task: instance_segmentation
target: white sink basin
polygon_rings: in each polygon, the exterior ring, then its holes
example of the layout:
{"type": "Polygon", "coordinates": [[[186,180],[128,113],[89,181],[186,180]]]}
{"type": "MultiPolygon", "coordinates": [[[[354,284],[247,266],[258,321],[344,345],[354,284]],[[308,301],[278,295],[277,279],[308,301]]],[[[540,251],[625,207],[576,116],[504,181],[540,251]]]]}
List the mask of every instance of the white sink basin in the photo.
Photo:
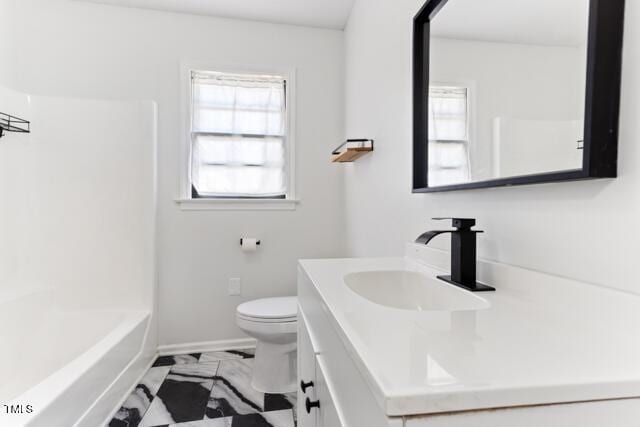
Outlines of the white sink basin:
{"type": "Polygon", "coordinates": [[[456,311],[485,309],[489,307],[488,301],[470,292],[417,272],[400,270],[398,271],[367,271],[351,273],[344,276],[344,281],[349,288],[360,296],[374,303],[384,306],[399,309],[419,311],[456,311]]]}

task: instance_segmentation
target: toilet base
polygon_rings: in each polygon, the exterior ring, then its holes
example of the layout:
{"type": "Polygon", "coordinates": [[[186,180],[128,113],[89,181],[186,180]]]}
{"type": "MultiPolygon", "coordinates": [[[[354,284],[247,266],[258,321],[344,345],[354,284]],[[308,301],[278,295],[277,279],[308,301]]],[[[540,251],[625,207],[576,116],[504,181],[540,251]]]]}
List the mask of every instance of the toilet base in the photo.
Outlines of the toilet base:
{"type": "Polygon", "coordinates": [[[263,393],[280,394],[290,393],[296,391],[297,377],[297,347],[296,342],[289,344],[273,344],[266,342],[258,341],[255,354],[252,382],[251,384],[254,389],[263,393]]]}

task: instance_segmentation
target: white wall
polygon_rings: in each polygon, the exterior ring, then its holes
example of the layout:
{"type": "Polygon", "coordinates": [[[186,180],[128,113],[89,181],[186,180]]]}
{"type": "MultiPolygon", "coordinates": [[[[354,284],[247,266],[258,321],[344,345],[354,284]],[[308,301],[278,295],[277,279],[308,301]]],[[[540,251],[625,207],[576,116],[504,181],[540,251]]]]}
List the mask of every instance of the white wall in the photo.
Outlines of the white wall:
{"type": "MultiPolygon", "coordinates": [[[[295,293],[296,259],[306,257],[340,256],[345,252],[342,207],[342,183],[340,167],[329,163],[329,152],[343,137],[343,32],[132,9],[61,0],[1,0],[13,23],[12,34],[17,45],[10,59],[17,71],[15,85],[32,93],[100,98],[149,99],[157,101],[159,117],[159,210],[158,214],[160,343],[167,344],[237,338],[243,336],[235,325],[235,306],[244,300],[261,297],[295,293]],[[210,61],[231,65],[297,69],[297,140],[296,189],[301,202],[296,211],[184,212],[174,202],[179,190],[180,150],[180,60],[210,61]],[[258,253],[248,256],[239,251],[240,236],[254,236],[262,239],[263,245],[258,253]],[[227,280],[231,277],[243,278],[243,297],[227,297],[227,280]]],[[[113,204],[124,203],[114,194],[113,204]]]]}
{"type": "MultiPolygon", "coordinates": [[[[640,122],[636,117],[640,108],[640,27],[634,24],[640,19],[640,1],[630,0],[627,4],[619,165],[619,179],[469,191],[429,195],[411,194],[411,53],[412,19],[424,0],[398,0],[391,2],[372,0],[357,0],[346,31],[346,95],[347,135],[376,138],[376,152],[347,167],[346,175],[346,196],[349,251],[351,255],[396,255],[402,252],[404,242],[412,240],[423,231],[448,225],[428,220],[436,216],[470,216],[478,219],[479,228],[487,231],[479,239],[479,253],[482,257],[640,293],[640,282],[636,277],[637,256],[640,252],[640,235],[635,223],[640,216],[640,152],[636,141],[640,132],[640,122]]],[[[434,244],[441,247],[448,246],[447,238],[439,238],[434,244]]]]}

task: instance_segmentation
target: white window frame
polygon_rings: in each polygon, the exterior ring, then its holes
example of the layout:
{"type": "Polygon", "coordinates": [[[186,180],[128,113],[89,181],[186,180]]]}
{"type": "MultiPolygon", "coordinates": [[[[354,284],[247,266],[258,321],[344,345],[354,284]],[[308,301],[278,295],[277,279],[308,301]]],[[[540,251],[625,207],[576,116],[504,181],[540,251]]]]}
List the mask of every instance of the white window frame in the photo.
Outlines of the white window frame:
{"type": "Polygon", "coordinates": [[[182,61],[180,73],[181,91],[181,128],[180,185],[179,196],[176,200],[182,210],[294,210],[300,201],[296,198],[295,177],[295,168],[296,104],[296,69],[272,69],[261,67],[233,66],[218,64],[206,61],[182,61]],[[287,182],[287,193],[285,199],[245,199],[223,198],[193,198],[191,186],[192,148],[191,130],[192,110],[192,90],[191,75],[192,71],[202,71],[238,74],[279,75],[284,77],[286,81],[286,123],[285,146],[285,171],[287,182]]]}

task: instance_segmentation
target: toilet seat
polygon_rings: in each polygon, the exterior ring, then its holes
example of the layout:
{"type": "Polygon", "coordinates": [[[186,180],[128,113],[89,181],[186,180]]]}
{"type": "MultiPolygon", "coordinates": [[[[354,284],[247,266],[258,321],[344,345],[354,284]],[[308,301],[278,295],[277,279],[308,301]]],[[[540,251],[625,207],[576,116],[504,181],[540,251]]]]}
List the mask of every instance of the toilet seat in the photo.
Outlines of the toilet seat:
{"type": "Polygon", "coordinates": [[[296,322],[298,309],[296,297],[281,297],[277,298],[269,298],[250,301],[239,305],[237,309],[237,317],[243,320],[260,323],[283,323],[296,322]]]}
{"type": "Polygon", "coordinates": [[[238,320],[249,322],[265,324],[276,323],[297,323],[297,318],[293,317],[294,318],[286,318],[280,319],[276,318],[268,319],[255,317],[245,316],[238,313],[236,316],[238,320]]]}
{"type": "Polygon", "coordinates": [[[267,322],[248,319],[238,316],[236,319],[236,323],[244,332],[253,337],[268,341],[280,341],[281,339],[288,340],[286,335],[293,334],[295,335],[297,330],[297,321],[273,321],[267,322]]]}

